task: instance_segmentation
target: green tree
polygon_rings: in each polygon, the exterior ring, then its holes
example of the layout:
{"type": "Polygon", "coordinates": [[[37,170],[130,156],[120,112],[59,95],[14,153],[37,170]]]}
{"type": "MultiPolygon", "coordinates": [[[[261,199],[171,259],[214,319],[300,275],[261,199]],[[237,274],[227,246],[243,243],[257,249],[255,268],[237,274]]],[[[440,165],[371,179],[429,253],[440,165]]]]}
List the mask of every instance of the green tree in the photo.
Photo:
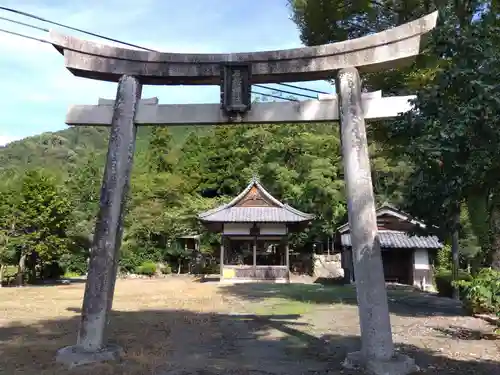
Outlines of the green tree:
{"type": "Polygon", "coordinates": [[[10,239],[13,234],[16,217],[14,209],[15,205],[15,187],[11,185],[3,186],[0,191],[0,287],[2,284],[7,266],[16,264],[16,254],[14,249],[10,243],[10,239]]]}
{"type": "Polygon", "coordinates": [[[351,3],[333,0],[290,0],[293,18],[299,28],[303,42],[309,45],[338,41],[383,30],[419,17],[438,8],[440,12],[439,25],[430,42],[411,67],[364,75],[363,82],[368,90],[381,89],[386,93],[403,94],[419,92],[415,110],[402,120],[377,122],[373,133],[385,150],[390,150],[395,157],[407,156],[415,167],[407,186],[405,200],[410,211],[430,223],[440,224],[442,236],[447,237],[455,228],[456,217],[462,202],[466,202],[470,225],[478,242],[488,255],[494,267],[500,267],[500,233],[500,217],[498,209],[498,184],[493,176],[497,175],[498,131],[498,19],[499,1],[468,1],[388,1],[382,0],[351,3]]]}
{"type": "Polygon", "coordinates": [[[73,218],[76,225],[71,228],[71,236],[82,236],[91,238],[94,230],[96,216],[99,208],[100,191],[102,178],[103,166],[98,164],[96,153],[90,153],[86,159],[75,167],[70,170],[66,185],[69,194],[69,198],[72,205],[73,218]]]}
{"type": "Polygon", "coordinates": [[[173,168],[174,162],[170,154],[172,137],[168,127],[155,127],[152,131],[150,138],[149,146],[147,151],[148,161],[151,170],[155,172],[171,172],[173,168]]]}
{"type": "Polygon", "coordinates": [[[63,253],[67,251],[67,230],[71,222],[71,205],[65,192],[59,188],[55,179],[38,170],[27,171],[23,179],[16,211],[18,218],[15,224],[15,231],[10,241],[18,252],[20,278],[24,275],[26,264],[30,269],[30,279],[34,280],[37,265],[41,267],[43,276],[43,267],[51,264],[57,261],[63,253]]]}
{"type": "MultiPolygon", "coordinates": [[[[500,23],[496,15],[485,12],[477,19],[457,32],[452,23],[441,25],[440,30],[434,37],[435,50],[447,61],[437,71],[434,79],[426,84],[418,93],[414,110],[393,124],[388,131],[389,137],[418,162],[422,177],[419,181],[420,193],[415,196],[415,206],[428,207],[435,222],[450,223],[451,213],[462,202],[467,202],[471,223],[481,217],[488,217],[489,236],[486,240],[484,230],[475,230],[480,244],[486,244],[490,265],[500,269],[500,184],[496,177],[500,171],[498,152],[500,148],[500,92],[498,83],[500,54],[500,23]]],[[[482,224],[473,223],[472,228],[478,228],[482,224]]],[[[453,13],[444,13],[448,17],[453,17],[453,13]]]]}

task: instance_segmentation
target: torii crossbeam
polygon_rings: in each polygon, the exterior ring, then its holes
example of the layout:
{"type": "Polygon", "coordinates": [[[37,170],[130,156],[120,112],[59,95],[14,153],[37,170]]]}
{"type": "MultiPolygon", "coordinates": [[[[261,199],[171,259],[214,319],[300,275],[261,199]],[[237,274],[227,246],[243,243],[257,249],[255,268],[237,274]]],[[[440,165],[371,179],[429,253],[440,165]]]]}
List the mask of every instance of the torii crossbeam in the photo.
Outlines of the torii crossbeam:
{"type": "Polygon", "coordinates": [[[191,54],[148,52],[102,45],[51,32],[53,46],[64,55],[66,68],[79,77],[118,82],[116,101],[101,99],[97,106],[73,106],[68,112],[67,123],[73,125],[112,125],[99,209],[88,272],[77,344],[60,350],[57,355],[57,360],[71,367],[92,362],[113,359],[120,356],[121,348],[107,344],[105,332],[112,303],[123,228],[124,206],[128,189],[135,145],[137,125],[173,125],[200,124],[322,122],[339,120],[351,237],[362,343],[361,351],[348,354],[344,366],[360,366],[375,374],[408,374],[416,369],[413,359],[394,351],[384,276],[377,231],[374,199],[366,135],[365,119],[389,118],[410,109],[408,101],[411,97],[382,97],[380,93],[362,94],[359,72],[374,72],[409,65],[419,53],[424,36],[435,27],[438,15],[434,13],[382,32],[351,40],[318,46],[266,52],[215,54],[191,54]],[[328,96],[322,100],[287,103],[250,103],[250,84],[291,82],[335,78],[337,96],[328,96]],[[158,105],[157,99],[140,100],[143,84],[160,85],[221,85],[221,105],[158,105]]]}
{"type": "MultiPolygon", "coordinates": [[[[321,100],[313,100],[289,102],[254,103],[249,111],[237,119],[228,118],[218,104],[180,104],[158,105],[158,98],[143,99],[139,102],[134,122],[138,126],[166,125],[170,126],[181,125],[211,125],[228,123],[266,124],[277,123],[302,123],[311,122],[315,123],[339,121],[339,114],[338,99],[333,95],[321,100]]],[[[375,92],[375,96],[371,93],[362,96],[362,107],[363,115],[366,120],[373,120],[394,117],[411,109],[410,101],[416,96],[405,96],[381,97],[379,92],[375,92]]],[[[115,100],[100,99],[97,105],[81,105],[71,106],[66,117],[66,124],[75,125],[111,126],[112,122],[115,100]]]]}

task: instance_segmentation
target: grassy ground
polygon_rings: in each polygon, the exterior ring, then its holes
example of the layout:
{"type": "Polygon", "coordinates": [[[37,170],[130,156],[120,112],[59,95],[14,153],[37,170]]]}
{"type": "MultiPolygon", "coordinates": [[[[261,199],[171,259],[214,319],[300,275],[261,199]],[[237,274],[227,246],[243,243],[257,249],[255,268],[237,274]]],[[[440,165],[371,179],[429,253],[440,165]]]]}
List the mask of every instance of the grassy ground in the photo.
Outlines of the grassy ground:
{"type": "MultiPolygon", "coordinates": [[[[0,375],[122,374],[126,375],[153,374],[314,374],[358,374],[341,370],[341,362],[347,352],[359,349],[359,324],[354,290],[350,287],[324,287],[317,285],[252,285],[220,286],[215,283],[200,283],[184,277],[172,277],[159,280],[118,280],[109,330],[109,339],[125,348],[124,360],[120,363],[103,364],[70,371],[54,364],[56,349],[75,343],[83,294],[83,284],[40,287],[4,288],[0,290],[0,375]]],[[[454,306],[427,301],[420,295],[403,291],[390,291],[393,332],[395,341],[400,349],[416,358],[423,367],[423,374],[430,374],[493,374],[500,365],[499,339],[486,335],[487,328],[480,320],[459,316],[454,306]]]]}

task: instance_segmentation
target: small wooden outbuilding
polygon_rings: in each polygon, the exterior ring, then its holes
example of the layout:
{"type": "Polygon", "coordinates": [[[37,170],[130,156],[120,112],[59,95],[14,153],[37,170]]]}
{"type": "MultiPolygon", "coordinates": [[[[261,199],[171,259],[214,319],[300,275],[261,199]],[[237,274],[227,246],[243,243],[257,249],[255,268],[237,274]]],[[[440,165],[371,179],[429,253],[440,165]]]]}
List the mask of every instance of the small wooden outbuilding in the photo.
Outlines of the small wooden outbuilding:
{"type": "MultiPolygon", "coordinates": [[[[409,215],[386,203],[376,210],[378,232],[385,277],[385,281],[417,286],[422,289],[432,289],[432,264],[438,250],[443,246],[436,235],[422,234],[426,232],[426,226],[423,222],[414,219],[409,215]],[[418,228],[419,235],[414,234],[418,228]]],[[[342,265],[347,279],[352,282],[355,278],[352,260],[352,250],[349,224],[347,223],[338,228],[337,242],[340,242],[342,254],[342,265]]]]}

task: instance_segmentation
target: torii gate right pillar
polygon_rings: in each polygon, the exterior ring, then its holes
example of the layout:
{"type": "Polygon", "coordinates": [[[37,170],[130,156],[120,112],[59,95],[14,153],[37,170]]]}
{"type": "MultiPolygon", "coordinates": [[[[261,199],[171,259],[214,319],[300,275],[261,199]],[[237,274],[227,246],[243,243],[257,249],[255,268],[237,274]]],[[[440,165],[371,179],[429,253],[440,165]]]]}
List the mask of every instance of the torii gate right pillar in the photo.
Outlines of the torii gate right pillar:
{"type": "Polygon", "coordinates": [[[380,245],[378,236],[374,197],[364,116],[362,106],[360,77],[356,68],[347,68],[339,71],[336,81],[338,100],[344,175],[347,195],[348,215],[351,236],[354,271],[356,278],[356,286],[362,346],[361,351],[348,354],[343,366],[350,368],[361,367],[374,374],[408,374],[417,370],[414,360],[405,355],[395,354],[394,350],[380,245]]]}

